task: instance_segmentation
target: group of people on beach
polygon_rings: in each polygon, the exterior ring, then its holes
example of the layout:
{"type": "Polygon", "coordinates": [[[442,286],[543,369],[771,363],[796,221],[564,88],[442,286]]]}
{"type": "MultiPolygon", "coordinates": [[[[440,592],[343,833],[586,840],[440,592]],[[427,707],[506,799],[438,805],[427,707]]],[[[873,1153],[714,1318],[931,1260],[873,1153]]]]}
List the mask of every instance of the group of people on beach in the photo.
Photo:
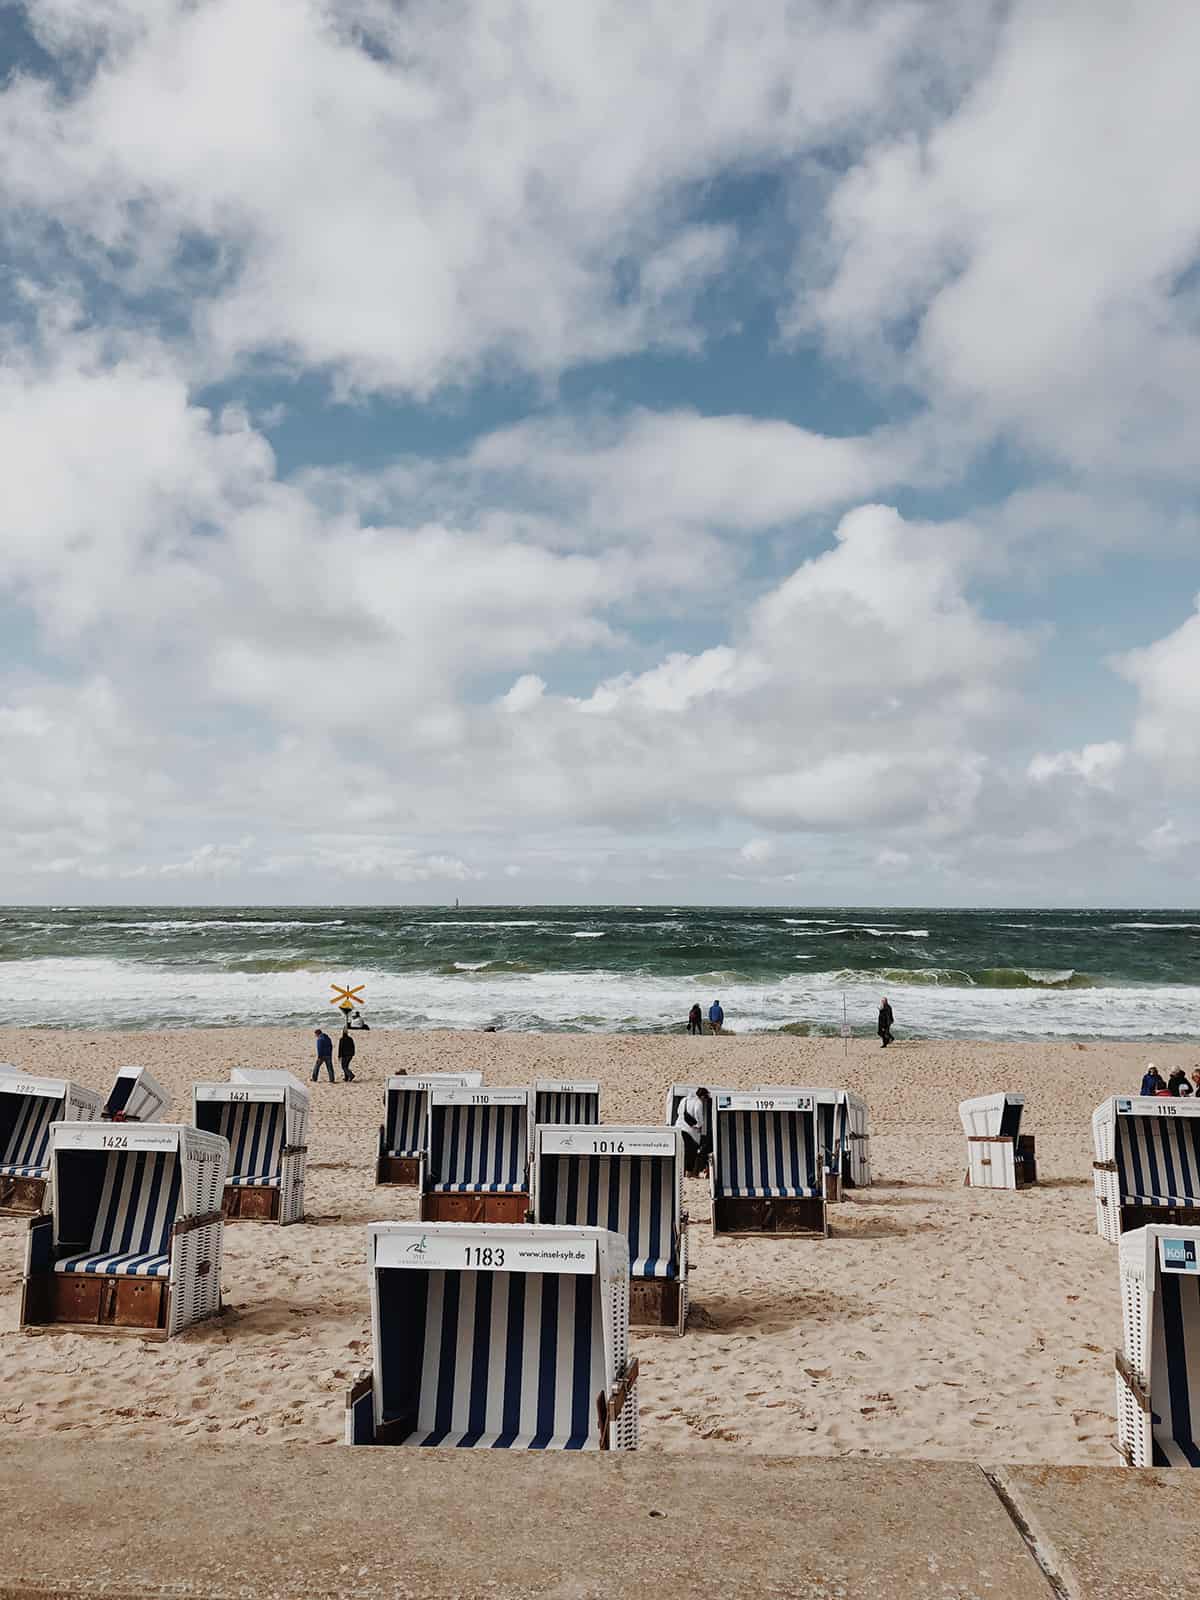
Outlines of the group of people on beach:
{"type": "MultiPolygon", "coordinates": [[[[347,1017],[337,1047],[337,1055],[344,1082],[355,1082],[355,1075],[350,1069],[350,1064],[356,1053],[356,1046],[350,1031],[355,1028],[369,1032],[369,1026],[356,1010],[353,1014],[356,1022],[347,1017]]],[[[315,1031],[316,1056],[310,1081],[317,1082],[322,1067],[326,1068],[330,1083],[335,1081],[332,1038],[319,1026],[315,1031]]]]}
{"type": "MultiPolygon", "coordinates": [[[[711,1034],[720,1034],[723,1028],[724,1014],[720,1001],[715,999],[709,1009],[708,1016],[709,1026],[711,1034]]],[[[699,1003],[694,1003],[688,1015],[688,1035],[702,1035],[704,1031],[702,1010],[699,1003]]]]}
{"type": "Polygon", "coordinates": [[[1165,1081],[1155,1064],[1148,1062],[1139,1092],[1142,1097],[1183,1097],[1200,1096],[1200,1066],[1195,1067],[1189,1080],[1186,1069],[1176,1068],[1165,1081]]]}

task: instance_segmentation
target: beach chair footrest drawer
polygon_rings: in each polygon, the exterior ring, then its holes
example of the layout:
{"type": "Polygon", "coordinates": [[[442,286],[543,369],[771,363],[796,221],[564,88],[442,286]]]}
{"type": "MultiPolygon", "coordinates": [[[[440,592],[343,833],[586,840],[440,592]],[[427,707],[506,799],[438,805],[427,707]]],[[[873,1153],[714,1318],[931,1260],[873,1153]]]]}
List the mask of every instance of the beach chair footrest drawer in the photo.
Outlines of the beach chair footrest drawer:
{"type": "Polygon", "coordinates": [[[414,1156],[385,1155],[378,1159],[376,1184],[385,1185],[416,1185],[419,1181],[419,1158],[414,1156]]]}
{"type": "Polygon", "coordinates": [[[222,1212],[227,1219],[235,1219],[261,1221],[275,1221],[279,1218],[281,1194],[279,1187],[226,1185],[223,1193],[222,1212]]]}
{"type": "Polygon", "coordinates": [[[54,1274],[36,1284],[31,1279],[26,1301],[28,1320],[55,1324],[165,1329],[168,1286],[165,1281],[124,1277],[107,1277],[91,1274],[54,1274]]]}
{"type": "Polygon", "coordinates": [[[679,1320],[681,1285],[679,1279],[643,1279],[631,1278],[629,1289],[629,1318],[630,1326],[676,1328],[679,1320]]]}
{"type": "Polygon", "coordinates": [[[1200,1227],[1200,1207],[1184,1205],[1158,1205],[1146,1203],[1122,1204],[1120,1211],[1120,1231],[1125,1232],[1152,1225],[1200,1227]]]}
{"type": "Polygon", "coordinates": [[[35,1215],[43,1210],[47,1183],[47,1178],[4,1176],[0,1178],[0,1215],[35,1215]]]}
{"type": "Polygon", "coordinates": [[[713,1234],[771,1234],[825,1237],[828,1231],[824,1198],[817,1197],[750,1197],[725,1195],[714,1198],[713,1217],[713,1234]]]}
{"type": "Polygon", "coordinates": [[[522,1223],[526,1221],[530,1203],[528,1193],[492,1193],[479,1191],[462,1193],[426,1192],[421,1197],[421,1221],[455,1221],[475,1223],[522,1223]]]}

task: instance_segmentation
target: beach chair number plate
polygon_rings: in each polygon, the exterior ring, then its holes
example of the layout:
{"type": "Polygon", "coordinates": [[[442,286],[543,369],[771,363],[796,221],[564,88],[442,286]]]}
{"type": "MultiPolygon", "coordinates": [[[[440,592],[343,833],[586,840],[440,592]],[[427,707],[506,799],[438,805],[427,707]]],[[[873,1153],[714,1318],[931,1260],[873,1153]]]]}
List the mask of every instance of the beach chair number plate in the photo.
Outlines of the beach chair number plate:
{"type": "Polygon", "coordinates": [[[596,1244],[594,1239],[572,1239],[548,1241],[521,1240],[498,1244],[486,1236],[470,1243],[463,1239],[431,1232],[379,1238],[376,1247],[376,1263],[378,1267],[445,1270],[595,1273],[597,1259],[596,1244]]]}
{"type": "Polygon", "coordinates": [[[101,1136],[101,1143],[103,1148],[108,1149],[128,1149],[128,1137],[124,1135],[106,1135],[101,1136]]]}
{"type": "Polygon", "coordinates": [[[232,1091],[229,1095],[229,1102],[243,1102],[249,1100],[249,1091],[232,1091]]]}

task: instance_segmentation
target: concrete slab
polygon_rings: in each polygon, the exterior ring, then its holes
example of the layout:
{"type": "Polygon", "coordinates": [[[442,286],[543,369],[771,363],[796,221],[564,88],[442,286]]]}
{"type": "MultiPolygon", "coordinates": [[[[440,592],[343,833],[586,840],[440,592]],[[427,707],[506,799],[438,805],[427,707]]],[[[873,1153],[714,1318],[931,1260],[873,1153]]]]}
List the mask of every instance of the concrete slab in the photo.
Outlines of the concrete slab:
{"type": "Polygon", "coordinates": [[[0,1449],[0,1598],[186,1596],[193,1600],[252,1595],[261,1600],[378,1595],[452,1600],[694,1595],[810,1600],[1000,1600],[1051,1595],[1049,1586],[999,1497],[976,1465],[770,1458],[726,1455],[539,1455],[196,1443],[70,1442],[43,1438],[0,1449]]]}
{"type": "Polygon", "coordinates": [[[1028,1529],[1041,1561],[1055,1574],[1069,1600],[1190,1600],[1200,1592],[1200,1471],[1010,1467],[993,1474],[1028,1529]]]}

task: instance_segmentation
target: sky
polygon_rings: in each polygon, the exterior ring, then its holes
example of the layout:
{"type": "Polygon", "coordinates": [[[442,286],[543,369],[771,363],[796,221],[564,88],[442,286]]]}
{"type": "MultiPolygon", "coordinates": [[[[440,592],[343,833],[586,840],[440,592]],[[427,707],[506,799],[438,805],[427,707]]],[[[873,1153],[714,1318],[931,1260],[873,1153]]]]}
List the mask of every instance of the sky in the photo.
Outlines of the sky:
{"type": "Polygon", "coordinates": [[[688,0],[0,0],[0,901],[44,903],[535,902],[1196,905],[1200,838],[1200,186],[1199,7],[1133,0],[688,0]]]}

